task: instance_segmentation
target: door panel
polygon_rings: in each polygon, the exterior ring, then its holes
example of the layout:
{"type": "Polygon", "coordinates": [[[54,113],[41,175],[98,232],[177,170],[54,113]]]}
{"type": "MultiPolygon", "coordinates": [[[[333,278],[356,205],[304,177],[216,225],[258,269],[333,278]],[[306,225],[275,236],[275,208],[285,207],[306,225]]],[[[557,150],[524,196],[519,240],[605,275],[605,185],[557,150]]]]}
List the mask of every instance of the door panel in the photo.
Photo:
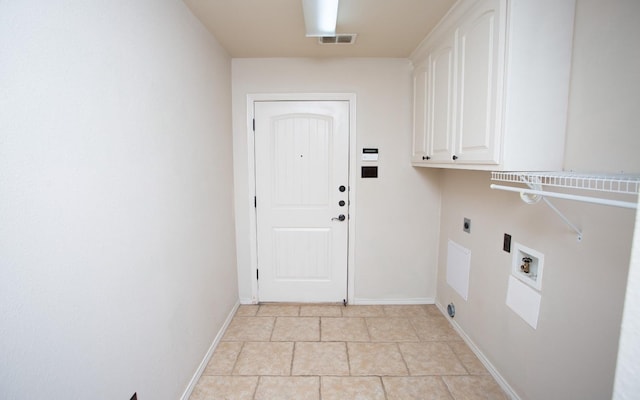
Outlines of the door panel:
{"type": "Polygon", "coordinates": [[[347,270],[348,220],[341,221],[336,218],[341,214],[348,216],[348,190],[340,191],[339,186],[348,187],[349,121],[349,107],[347,101],[280,101],[276,102],[256,102],[254,112],[256,123],[255,133],[257,242],[259,277],[258,282],[259,301],[318,302],[339,302],[346,298],[347,270]],[[341,200],[346,201],[344,206],[338,205],[341,200]]]}
{"type": "Polygon", "coordinates": [[[454,94],[453,89],[454,67],[454,44],[452,38],[435,50],[430,57],[430,79],[428,95],[428,102],[429,106],[427,136],[429,140],[427,146],[427,151],[433,161],[447,163],[452,161],[453,150],[452,135],[452,111],[454,94]]]}
{"type": "Polygon", "coordinates": [[[428,63],[417,66],[414,72],[414,84],[413,91],[414,95],[413,106],[413,139],[412,162],[421,162],[425,161],[428,154],[427,143],[427,111],[428,73],[428,63]]]}
{"type": "Polygon", "coordinates": [[[330,261],[331,257],[331,230],[326,228],[318,229],[302,228],[274,228],[273,233],[274,246],[275,280],[304,280],[329,281],[331,277],[330,261]]]}
{"type": "Polygon", "coordinates": [[[307,206],[322,206],[328,203],[328,191],[330,151],[330,138],[329,125],[331,121],[324,117],[319,117],[311,115],[302,115],[298,116],[281,116],[273,119],[273,173],[274,185],[273,189],[274,207],[286,207],[294,205],[307,206]]]}
{"type": "Polygon", "coordinates": [[[458,163],[499,163],[499,149],[497,145],[496,118],[498,89],[500,36],[498,30],[498,6],[496,1],[495,7],[487,6],[478,8],[458,30],[459,44],[459,66],[457,120],[456,129],[456,148],[455,153],[459,158],[458,163]]]}

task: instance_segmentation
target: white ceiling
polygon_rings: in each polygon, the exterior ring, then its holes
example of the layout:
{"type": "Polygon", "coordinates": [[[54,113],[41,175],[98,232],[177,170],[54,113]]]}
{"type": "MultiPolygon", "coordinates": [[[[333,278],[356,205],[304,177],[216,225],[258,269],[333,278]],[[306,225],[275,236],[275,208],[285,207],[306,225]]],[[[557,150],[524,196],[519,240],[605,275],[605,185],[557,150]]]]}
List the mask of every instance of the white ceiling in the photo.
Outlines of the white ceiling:
{"type": "Polygon", "coordinates": [[[357,33],[357,39],[354,45],[319,45],[317,38],[306,38],[303,19],[302,0],[183,0],[192,11],[204,24],[233,58],[264,57],[408,57],[411,53],[453,4],[456,0],[341,0],[338,14],[337,33],[357,33]]]}

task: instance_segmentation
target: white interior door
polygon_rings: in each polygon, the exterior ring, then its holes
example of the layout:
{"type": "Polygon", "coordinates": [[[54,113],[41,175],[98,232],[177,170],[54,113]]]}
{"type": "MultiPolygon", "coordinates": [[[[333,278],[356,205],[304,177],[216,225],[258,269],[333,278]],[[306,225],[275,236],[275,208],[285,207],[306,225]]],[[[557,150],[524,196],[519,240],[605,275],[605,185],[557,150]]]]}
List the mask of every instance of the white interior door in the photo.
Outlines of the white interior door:
{"type": "Polygon", "coordinates": [[[340,302],[347,298],[348,223],[349,191],[349,103],[345,101],[276,101],[254,103],[255,133],[255,156],[258,280],[258,301],[303,302],[340,302]]]}

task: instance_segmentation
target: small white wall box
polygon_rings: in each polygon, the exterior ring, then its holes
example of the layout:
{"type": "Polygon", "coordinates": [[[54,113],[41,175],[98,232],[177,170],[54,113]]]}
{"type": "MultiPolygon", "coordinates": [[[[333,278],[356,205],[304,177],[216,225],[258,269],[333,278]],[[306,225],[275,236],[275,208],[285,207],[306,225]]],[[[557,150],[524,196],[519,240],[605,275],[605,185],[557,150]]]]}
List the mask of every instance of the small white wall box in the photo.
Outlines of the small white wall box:
{"type": "Polygon", "coordinates": [[[541,289],[544,261],[544,255],[537,251],[529,248],[519,243],[515,243],[513,252],[512,271],[512,275],[533,288],[540,291],[541,289]]]}
{"type": "Polygon", "coordinates": [[[470,260],[471,254],[470,250],[465,248],[449,239],[448,243],[447,254],[446,281],[465,301],[468,299],[470,268],[470,260]]]}
{"type": "Polygon", "coordinates": [[[362,161],[378,161],[378,148],[363,148],[362,151],[362,161]]]}

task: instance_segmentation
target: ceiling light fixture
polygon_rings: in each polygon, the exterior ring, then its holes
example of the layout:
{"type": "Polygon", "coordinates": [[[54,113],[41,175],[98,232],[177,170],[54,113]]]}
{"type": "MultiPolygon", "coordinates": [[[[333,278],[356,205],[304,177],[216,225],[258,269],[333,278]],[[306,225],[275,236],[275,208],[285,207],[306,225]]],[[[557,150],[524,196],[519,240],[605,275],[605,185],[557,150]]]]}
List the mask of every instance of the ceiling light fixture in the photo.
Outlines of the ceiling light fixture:
{"type": "Polygon", "coordinates": [[[302,0],[304,17],[307,37],[335,36],[336,32],[338,6],[339,0],[302,0]]]}

